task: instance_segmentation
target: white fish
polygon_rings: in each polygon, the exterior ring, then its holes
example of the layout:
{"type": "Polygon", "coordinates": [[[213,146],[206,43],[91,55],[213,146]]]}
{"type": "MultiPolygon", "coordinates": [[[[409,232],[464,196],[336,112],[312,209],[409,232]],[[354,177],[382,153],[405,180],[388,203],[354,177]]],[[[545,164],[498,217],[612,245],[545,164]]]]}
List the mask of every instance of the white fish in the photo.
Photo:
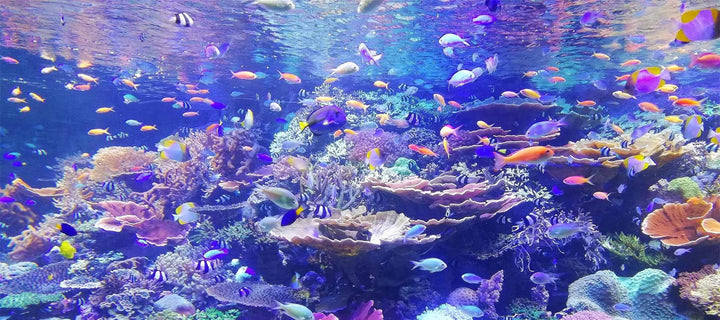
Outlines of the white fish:
{"type": "Polygon", "coordinates": [[[428,259],[423,259],[419,261],[411,261],[413,267],[411,270],[418,268],[421,270],[428,271],[432,273],[438,272],[442,271],[447,268],[446,263],[440,259],[436,258],[426,258],[428,259]]]}
{"type": "Polygon", "coordinates": [[[426,226],[422,225],[416,225],[412,227],[406,232],[406,233],[403,238],[403,244],[409,238],[413,238],[418,236],[423,233],[426,229],[426,226]]]}
{"type": "Polygon", "coordinates": [[[357,12],[360,13],[367,13],[373,11],[382,4],[385,0],[360,0],[357,8],[357,12]]]}
{"type": "Polygon", "coordinates": [[[333,69],[331,74],[329,75],[331,76],[335,74],[348,75],[359,71],[359,69],[360,69],[358,65],[352,62],[346,62],[333,69]]]}
{"type": "Polygon", "coordinates": [[[449,33],[448,33],[444,35],[438,41],[441,46],[446,47],[454,47],[452,48],[465,47],[470,46],[470,44],[459,36],[455,34],[449,33]]]}
{"type": "Polygon", "coordinates": [[[132,126],[138,126],[142,125],[142,123],[136,120],[130,119],[125,121],[126,124],[132,126]]]}
{"type": "Polygon", "coordinates": [[[452,47],[445,47],[443,50],[443,54],[448,57],[451,58],[455,58],[456,56],[452,47]]]}
{"type": "Polygon", "coordinates": [[[295,7],[294,3],[290,0],[257,0],[252,3],[261,6],[269,10],[282,12],[283,11],[288,11],[294,9],[295,7]]]}
{"type": "Polygon", "coordinates": [[[196,207],[196,204],[192,202],[184,203],[176,208],[174,216],[174,221],[178,221],[181,225],[194,222],[199,219],[199,213],[192,211],[192,208],[196,207]]]}
{"type": "Polygon", "coordinates": [[[253,127],[254,123],[254,116],[252,110],[248,109],[245,115],[243,122],[241,122],[241,124],[246,130],[250,130],[253,127]]]}
{"type": "Polygon", "coordinates": [[[276,102],[271,102],[269,108],[270,106],[270,110],[274,112],[281,112],[282,110],[281,106],[276,102]]]}

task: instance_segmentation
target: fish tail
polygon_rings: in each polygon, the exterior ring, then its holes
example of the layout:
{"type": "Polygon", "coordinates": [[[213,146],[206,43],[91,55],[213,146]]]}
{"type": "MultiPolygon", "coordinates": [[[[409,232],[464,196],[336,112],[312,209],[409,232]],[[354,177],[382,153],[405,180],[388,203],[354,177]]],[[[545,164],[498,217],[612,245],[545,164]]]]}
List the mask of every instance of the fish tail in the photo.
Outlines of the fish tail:
{"type": "Polygon", "coordinates": [[[307,122],[301,121],[299,122],[299,126],[302,132],[306,127],[308,127],[309,124],[307,122]]]}
{"type": "Polygon", "coordinates": [[[598,174],[595,174],[591,175],[591,176],[587,178],[587,183],[591,185],[594,185],[594,183],[592,183],[591,179],[595,177],[598,174]]]}
{"type": "Polygon", "coordinates": [[[279,73],[280,77],[277,79],[280,79],[278,80],[283,79],[283,73],[279,70],[276,71],[279,73]]]}
{"type": "Polygon", "coordinates": [[[499,153],[495,152],[494,153],[495,164],[494,167],[494,171],[498,171],[503,168],[506,164],[506,157],[505,157],[499,153]]]}
{"type": "Polygon", "coordinates": [[[419,267],[421,263],[417,261],[411,261],[413,260],[409,261],[413,264],[413,266],[411,270],[413,270],[419,267]]]}

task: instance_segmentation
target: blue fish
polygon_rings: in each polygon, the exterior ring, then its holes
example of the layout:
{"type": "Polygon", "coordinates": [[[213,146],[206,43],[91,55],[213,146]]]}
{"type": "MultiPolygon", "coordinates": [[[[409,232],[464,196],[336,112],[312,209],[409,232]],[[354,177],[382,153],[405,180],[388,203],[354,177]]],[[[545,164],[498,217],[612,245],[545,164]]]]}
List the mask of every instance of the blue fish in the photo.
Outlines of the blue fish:
{"type": "Polygon", "coordinates": [[[273,161],[272,157],[270,155],[262,153],[258,153],[257,156],[258,159],[263,162],[272,163],[273,161]]]}
{"type": "Polygon", "coordinates": [[[333,132],[340,129],[345,125],[347,121],[345,112],[342,109],[335,105],[327,105],[312,112],[305,121],[299,122],[301,130],[309,128],[314,135],[319,135],[333,132]]]}
{"type": "Polygon", "coordinates": [[[634,140],[639,138],[643,136],[649,132],[653,127],[653,124],[649,124],[647,125],[635,128],[631,134],[631,138],[634,140]]]}

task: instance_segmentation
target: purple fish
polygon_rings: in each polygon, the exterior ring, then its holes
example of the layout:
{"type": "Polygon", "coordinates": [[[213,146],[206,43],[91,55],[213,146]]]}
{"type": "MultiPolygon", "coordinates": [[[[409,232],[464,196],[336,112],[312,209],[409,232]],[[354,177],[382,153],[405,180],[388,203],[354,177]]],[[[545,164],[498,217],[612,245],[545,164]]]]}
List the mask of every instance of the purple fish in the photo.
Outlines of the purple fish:
{"type": "Polygon", "coordinates": [[[136,181],[140,182],[148,180],[153,175],[152,172],[143,172],[139,174],[138,174],[135,179],[136,181]]]}
{"type": "Polygon", "coordinates": [[[653,127],[652,123],[647,125],[635,128],[632,133],[630,137],[634,140],[639,138],[643,136],[649,132],[652,128],[653,127]]]}
{"type": "Polygon", "coordinates": [[[225,107],[227,106],[222,103],[218,102],[213,102],[211,105],[212,108],[220,110],[227,108],[225,107]]]}
{"type": "Polygon", "coordinates": [[[343,109],[335,105],[329,105],[320,108],[312,112],[307,118],[305,122],[301,122],[300,125],[301,129],[309,128],[313,134],[318,135],[334,132],[339,129],[340,129],[346,124],[347,120],[346,115],[343,109]]]}
{"type": "Polygon", "coordinates": [[[220,259],[224,257],[229,253],[227,249],[223,248],[219,249],[213,249],[209,250],[204,253],[203,258],[206,259],[211,260],[220,259]]]}
{"type": "Polygon", "coordinates": [[[656,90],[660,87],[665,84],[665,80],[670,80],[670,75],[668,70],[661,67],[650,67],[638,70],[632,73],[630,77],[626,82],[624,91],[631,94],[640,94],[652,92],[656,90]]]}
{"type": "Polygon", "coordinates": [[[25,201],[25,204],[28,206],[32,206],[36,204],[36,201],[32,200],[33,199],[29,199],[25,201]]]}
{"type": "Polygon", "coordinates": [[[495,151],[494,147],[487,145],[482,145],[484,146],[479,146],[475,151],[477,157],[482,158],[493,158],[494,156],[493,152],[495,151]]]}
{"type": "Polygon", "coordinates": [[[566,125],[564,118],[558,121],[544,121],[538,122],[530,126],[530,127],[525,134],[526,137],[532,140],[535,140],[545,136],[553,134],[559,132],[561,126],[566,125]]]}
{"type": "Polygon", "coordinates": [[[267,154],[262,153],[258,153],[257,156],[258,159],[264,162],[271,163],[273,162],[273,160],[271,156],[267,154]]]}
{"type": "Polygon", "coordinates": [[[584,13],[582,17],[580,19],[580,23],[585,26],[595,23],[600,16],[601,18],[602,14],[601,13],[592,11],[589,11],[584,13]]]}
{"type": "Polygon", "coordinates": [[[289,122],[286,119],[282,118],[276,118],[276,122],[283,124],[285,124],[289,122]]]}
{"type": "Polygon", "coordinates": [[[365,44],[366,43],[360,43],[358,50],[360,56],[364,63],[371,65],[379,65],[379,61],[382,57],[383,54],[379,54],[375,51],[374,50],[370,50],[365,44]]]}
{"type": "Polygon", "coordinates": [[[18,161],[16,161],[11,164],[16,167],[21,167],[26,165],[26,163],[18,161]]]}
{"type": "Polygon", "coordinates": [[[556,185],[555,184],[552,188],[551,192],[556,196],[562,196],[564,193],[565,192],[556,185]]]}
{"type": "Polygon", "coordinates": [[[11,197],[7,196],[2,196],[4,197],[0,197],[0,203],[10,203],[15,202],[15,199],[11,197]]]}
{"type": "Polygon", "coordinates": [[[20,153],[16,152],[11,152],[4,154],[4,156],[3,157],[8,160],[12,160],[17,159],[20,155],[20,153]]]}

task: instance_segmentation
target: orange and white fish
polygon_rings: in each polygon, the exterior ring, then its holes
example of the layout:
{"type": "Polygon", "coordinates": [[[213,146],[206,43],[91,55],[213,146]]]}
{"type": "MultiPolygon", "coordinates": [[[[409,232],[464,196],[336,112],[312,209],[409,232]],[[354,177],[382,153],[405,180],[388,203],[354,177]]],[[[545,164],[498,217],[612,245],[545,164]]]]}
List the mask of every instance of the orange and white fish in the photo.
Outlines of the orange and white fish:
{"type": "Polygon", "coordinates": [[[662,112],[662,110],[658,108],[658,106],[650,102],[642,102],[638,103],[638,105],[641,110],[649,112],[662,112]]]}
{"type": "Polygon", "coordinates": [[[621,82],[619,81],[624,81],[628,80],[631,76],[631,74],[625,74],[623,75],[614,77],[616,78],[616,81],[621,82]]]}
{"type": "Polygon", "coordinates": [[[530,89],[522,89],[519,93],[528,98],[535,99],[539,99],[541,96],[542,95],[538,92],[534,90],[530,89]]]}
{"type": "Polygon", "coordinates": [[[609,198],[610,193],[599,191],[593,193],[593,197],[600,200],[605,200],[610,201],[609,198]]]}
{"type": "Polygon", "coordinates": [[[106,135],[110,135],[110,133],[108,131],[109,128],[102,129],[96,128],[98,129],[92,129],[88,131],[88,135],[101,135],[105,134],[106,135]]]}
{"type": "Polygon", "coordinates": [[[35,93],[31,92],[29,94],[31,98],[39,102],[44,103],[45,101],[46,100],[39,95],[35,93]]]}
{"type": "Polygon", "coordinates": [[[144,132],[148,131],[157,130],[156,125],[144,125],[139,129],[144,132]]]}
{"type": "Polygon", "coordinates": [[[121,82],[125,85],[136,90],[139,85],[135,84],[132,80],[128,79],[121,79],[121,82]]]}
{"type": "Polygon", "coordinates": [[[545,68],[548,71],[555,72],[559,72],[560,69],[556,67],[552,66],[549,66],[545,68]]]}
{"type": "Polygon", "coordinates": [[[176,98],[172,97],[165,97],[160,101],[165,102],[175,102],[176,100],[176,98]]]}
{"type": "Polygon", "coordinates": [[[87,82],[93,82],[97,84],[99,79],[100,78],[90,76],[90,75],[85,74],[81,73],[76,75],[83,80],[87,82]]]}
{"type": "Polygon", "coordinates": [[[592,185],[594,184],[590,181],[594,176],[595,175],[588,177],[587,178],[582,176],[570,176],[563,179],[563,183],[567,185],[579,185],[588,184],[592,185]]]}
{"type": "Polygon", "coordinates": [[[508,156],[504,156],[496,152],[494,153],[495,161],[494,171],[498,171],[508,164],[538,164],[543,163],[554,155],[554,151],[544,146],[532,146],[534,147],[529,147],[518,150],[508,156]]]}
{"type": "Polygon", "coordinates": [[[596,102],[592,100],[577,101],[576,99],[577,103],[577,105],[589,107],[591,106],[595,106],[596,104],[596,102]]]}
{"type": "Polygon", "coordinates": [[[278,78],[284,80],[288,83],[293,84],[300,84],[301,82],[301,80],[297,75],[289,73],[284,73],[278,70],[279,75],[280,73],[280,78],[278,78]]]}
{"type": "Polygon", "coordinates": [[[602,53],[595,52],[590,56],[592,57],[603,60],[610,60],[610,56],[606,54],[602,53]]]}
{"type": "Polygon", "coordinates": [[[340,137],[343,133],[343,131],[339,129],[337,130],[333,133],[334,138],[336,139],[340,137]]]}
{"type": "Polygon", "coordinates": [[[464,107],[459,103],[455,101],[448,101],[447,104],[456,108],[461,109],[464,107]]]}
{"type": "Polygon", "coordinates": [[[73,90],[80,91],[87,91],[91,89],[91,85],[89,84],[83,84],[79,85],[75,85],[71,86],[72,91],[73,90]]]}
{"type": "Polygon", "coordinates": [[[388,82],[385,82],[377,80],[378,81],[374,81],[373,85],[376,87],[381,88],[383,88],[387,90],[390,90],[388,82]]]}
{"type": "Polygon", "coordinates": [[[536,71],[527,71],[523,73],[523,77],[530,77],[528,78],[534,77],[538,75],[538,72],[536,71]]]}
{"type": "Polygon", "coordinates": [[[5,56],[1,56],[0,59],[1,60],[5,61],[6,63],[13,64],[19,64],[19,61],[14,58],[5,56]]]}
{"type": "Polygon", "coordinates": [[[566,79],[564,77],[558,76],[554,76],[550,78],[549,77],[549,81],[554,84],[562,82],[566,82],[566,79]]]}
{"type": "Polygon", "coordinates": [[[410,149],[423,155],[431,156],[435,157],[438,155],[435,153],[430,149],[426,147],[420,146],[413,144],[408,145],[408,146],[410,149]]]}
{"type": "Polygon", "coordinates": [[[442,107],[446,106],[445,98],[441,95],[436,93],[437,94],[433,94],[433,99],[442,107]]]}
{"type": "Polygon", "coordinates": [[[19,86],[15,88],[11,91],[11,93],[13,96],[17,96],[21,94],[22,93],[20,88],[19,86]]]}
{"type": "Polygon", "coordinates": [[[190,117],[194,117],[199,115],[199,113],[200,112],[194,111],[183,112],[182,116],[187,118],[190,117]]]}
{"type": "Polygon", "coordinates": [[[637,65],[641,63],[641,60],[635,59],[630,59],[620,64],[620,66],[624,66],[622,67],[628,66],[632,66],[637,65]]]}
{"type": "Polygon", "coordinates": [[[231,78],[237,78],[243,80],[253,80],[257,78],[257,76],[255,73],[248,71],[242,71],[234,72],[231,70],[229,71],[233,74],[231,78]]]}
{"type": "Polygon", "coordinates": [[[520,96],[516,93],[512,91],[505,91],[501,93],[501,96],[507,98],[516,98],[520,96]]]}
{"type": "Polygon", "coordinates": [[[101,107],[95,110],[97,111],[94,112],[101,114],[112,112],[116,112],[114,111],[114,107],[101,107]]]}
{"type": "Polygon", "coordinates": [[[206,98],[200,97],[192,97],[188,100],[191,102],[204,102],[206,98]]]}
{"type": "Polygon", "coordinates": [[[346,100],[346,105],[356,109],[362,109],[365,113],[369,106],[359,101],[355,100],[348,100],[347,102],[346,100]]]}

